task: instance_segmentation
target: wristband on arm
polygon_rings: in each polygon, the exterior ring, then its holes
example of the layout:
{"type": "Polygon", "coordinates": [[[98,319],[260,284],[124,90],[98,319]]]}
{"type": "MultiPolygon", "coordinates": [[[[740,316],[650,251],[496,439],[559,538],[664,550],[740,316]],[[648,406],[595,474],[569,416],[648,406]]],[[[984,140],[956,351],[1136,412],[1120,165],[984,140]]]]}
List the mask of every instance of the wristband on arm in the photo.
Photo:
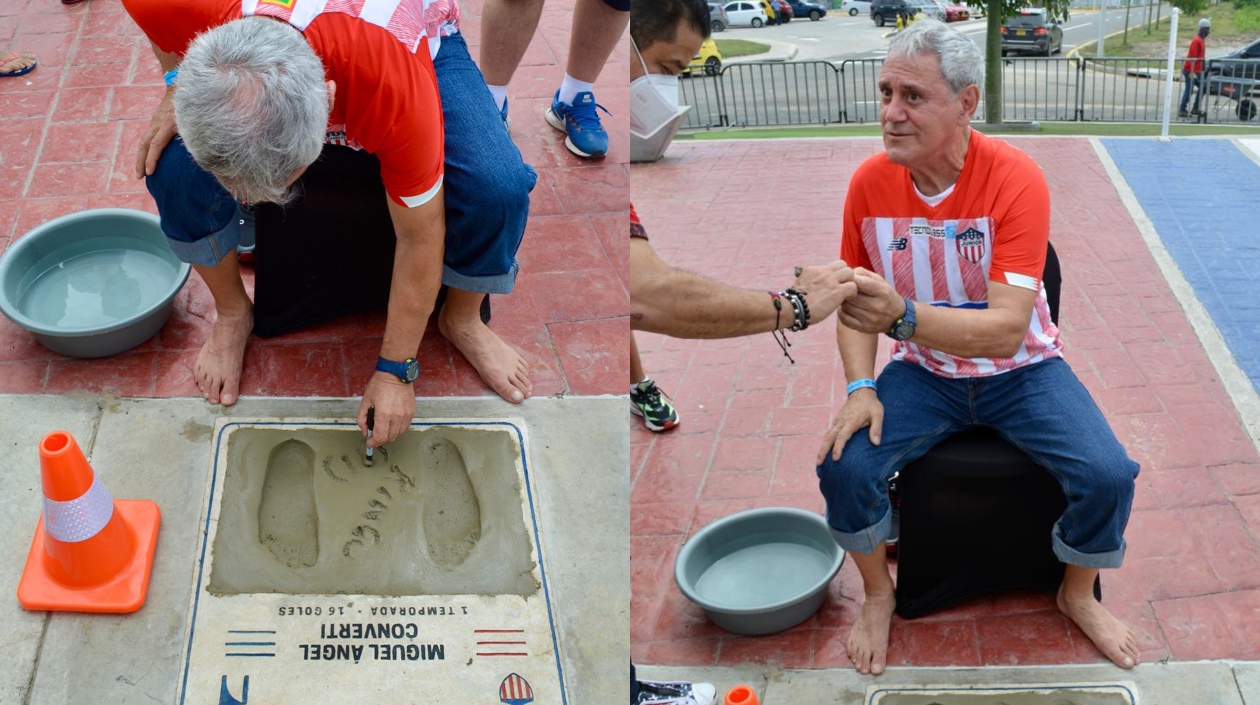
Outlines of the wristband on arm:
{"type": "Polygon", "coordinates": [[[877,391],[877,386],[875,380],[870,378],[862,378],[849,383],[846,388],[846,395],[852,395],[855,391],[866,388],[869,388],[877,391]]]}

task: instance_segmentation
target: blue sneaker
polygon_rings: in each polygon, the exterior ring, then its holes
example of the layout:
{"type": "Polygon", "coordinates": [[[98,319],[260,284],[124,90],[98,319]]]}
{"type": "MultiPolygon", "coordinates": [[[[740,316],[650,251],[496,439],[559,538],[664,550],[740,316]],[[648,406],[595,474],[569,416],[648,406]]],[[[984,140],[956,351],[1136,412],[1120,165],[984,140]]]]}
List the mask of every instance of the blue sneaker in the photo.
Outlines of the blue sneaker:
{"type": "Polygon", "coordinates": [[[558,89],[552,105],[544,116],[551,126],[567,135],[565,145],[572,153],[585,158],[601,158],[606,155],[609,140],[606,132],[602,127],[597,112],[597,108],[610,115],[604,107],[595,103],[592,92],[584,91],[576,94],[573,106],[559,101],[558,89]]]}

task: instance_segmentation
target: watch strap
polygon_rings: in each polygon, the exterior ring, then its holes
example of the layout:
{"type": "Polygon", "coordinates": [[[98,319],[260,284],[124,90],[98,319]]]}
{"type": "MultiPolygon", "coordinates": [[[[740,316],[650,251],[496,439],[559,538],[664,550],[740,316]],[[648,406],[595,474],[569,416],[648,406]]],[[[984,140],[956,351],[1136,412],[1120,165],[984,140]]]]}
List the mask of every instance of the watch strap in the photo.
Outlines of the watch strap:
{"type": "Polygon", "coordinates": [[[408,380],[408,375],[409,367],[416,361],[411,358],[400,362],[389,360],[379,356],[374,370],[391,374],[399,378],[403,383],[408,383],[415,380],[408,380]]]}

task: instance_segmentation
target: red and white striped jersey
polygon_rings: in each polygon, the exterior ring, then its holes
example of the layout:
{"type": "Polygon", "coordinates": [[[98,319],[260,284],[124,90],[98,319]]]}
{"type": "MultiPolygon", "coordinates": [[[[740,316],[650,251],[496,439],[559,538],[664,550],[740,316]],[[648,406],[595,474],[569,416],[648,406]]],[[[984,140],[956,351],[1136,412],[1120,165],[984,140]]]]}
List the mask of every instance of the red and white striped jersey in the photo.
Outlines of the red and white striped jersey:
{"type": "Polygon", "coordinates": [[[457,0],[241,0],[242,16],[265,15],[286,21],[302,31],[320,14],[333,12],[345,14],[384,28],[412,52],[416,52],[422,39],[427,39],[430,58],[436,57],[440,44],[440,38],[458,31],[459,7],[457,0]]]}
{"type": "Polygon", "coordinates": [[[867,268],[884,277],[902,295],[922,305],[977,309],[987,308],[990,281],[1038,291],[1028,327],[1019,351],[1011,358],[963,358],[908,341],[894,343],[892,359],[916,363],[937,374],[956,378],[992,375],[1062,355],[1058,331],[1051,320],[1044,286],[1041,281],[1049,233],[1049,195],[1042,172],[1026,154],[1002,142],[973,131],[964,168],[952,192],[936,206],[930,206],[917,194],[908,170],[889,161],[883,152],[867,160],[854,174],[846,200],[841,256],[850,266],[867,268]]]}
{"type": "Polygon", "coordinates": [[[286,21],[301,31],[325,67],[326,77],[336,83],[335,99],[326,129],[326,142],[369,151],[380,159],[382,180],[391,199],[403,207],[417,207],[435,198],[442,184],[444,168],[444,129],[441,103],[432,58],[438,49],[441,36],[457,32],[459,13],[457,0],[182,0],[178,4],[163,0],[124,0],[124,7],[148,37],[163,51],[182,56],[198,34],[246,15],[265,15],[286,21]],[[417,52],[421,39],[427,39],[428,52],[417,52]]]}

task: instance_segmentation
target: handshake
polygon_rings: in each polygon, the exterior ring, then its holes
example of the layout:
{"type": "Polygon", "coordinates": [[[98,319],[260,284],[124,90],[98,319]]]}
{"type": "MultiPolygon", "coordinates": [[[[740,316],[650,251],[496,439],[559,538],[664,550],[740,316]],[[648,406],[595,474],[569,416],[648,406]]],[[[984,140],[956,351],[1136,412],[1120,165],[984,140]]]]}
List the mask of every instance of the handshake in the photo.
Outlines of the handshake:
{"type": "Polygon", "coordinates": [[[806,296],[812,324],[819,322],[836,312],[841,323],[860,332],[876,334],[887,332],[893,324],[905,311],[905,302],[892,286],[879,275],[864,268],[851,268],[841,259],[826,265],[797,268],[797,278],[792,288],[806,296]]]}

